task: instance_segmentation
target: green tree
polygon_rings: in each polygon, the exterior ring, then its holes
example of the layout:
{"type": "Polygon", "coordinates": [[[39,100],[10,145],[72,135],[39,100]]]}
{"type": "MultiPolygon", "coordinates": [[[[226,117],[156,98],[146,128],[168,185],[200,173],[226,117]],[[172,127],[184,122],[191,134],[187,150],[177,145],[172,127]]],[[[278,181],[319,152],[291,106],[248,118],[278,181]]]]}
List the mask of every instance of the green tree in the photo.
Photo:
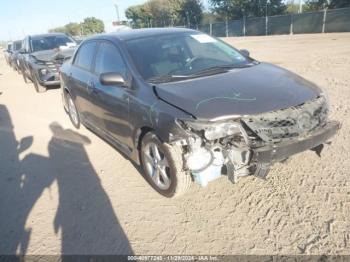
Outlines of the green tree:
{"type": "Polygon", "coordinates": [[[130,6],[125,13],[126,17],[131,20],[133,27],[159,27],[179,25],[184,25],[197,26],[200,22],[202,18],[203,8],[201,0],[148,0],[145,4],[141,5],[130,6]]]}
{"type": "Polygon", "coordinates": [[[59,27],[51,29],[49,29],[49,32],[52,33],[67,33],[67,30],[65,26],[61,27],[59,27]]]}
{"type": "Polygon", "coordinates": [[[138,28],[146,27],[150,27],[150,19],[152,18],[150,14],[145,11],[144,6],[145,5],[137,5],[133,6],[130,6],[130,7],[126,9],[125,14],[126,18],[130,20],[131,20],[132,26],[138,28]]]}
{"type": "Polygon", "coordinates": [[[71,35],[76,36],[81,35],[81,25],[78,23],[70,23],[66,25],[65,26],[66,32],[71,35]]]}
{"type": "Polygon", "coordinates": [[[306,0],[304,7],[303,5],[303,10],[304,12],[308,12],[322,10],[328,6],[328,4],[327,0],[308,0],[307,2],[306,0]]]}
{"type": "Polygon", "coordinates": [[[216,22],[221,21],[222,21],[221,16],[218,16],[217,14],[210,12],[203,12],[202,17],[201,24],[205,25],[216,22]]]}
{"type": "Polygon", "coordinates": [[[197,27],[200,23],[203,17],[203,6],[201,1],[199,0],[180,0],[179,7],[177,11],[178,17],[181,21],[184,21],[187,26],[192,27],[197,27]]]}
{"type": "Polygon", "coordinates": [[[162,27],[171,25],[173,24],[172,15],[172,6],[170,1],[168,0],[149,0],[149,1],[145,3],[144,8],[145,12],[150,16],[152,24],[152,26],[162,27]]]}
{"type": "Polygon", "coordinates": [[[335,8],[339,8],[350,7],[350,0],[329,0],[331,1],[325,0],[307,0],[303,9],[305,11],[315,11],[322,10],[326,8],[334,9],[335,8]]]}
{"type": "Polygon", "coordinates": [[[251,16],[258,17],[268,15],[277,15],[284,14],[286,10],[286,6],[282,0],[209,0],[212,6],[212,10],[217,14],[221,16],[225,19],[225,18],[230,19],[240,19],[244,16],[251,16]]]}
{"type": "Polygon", "coordinates": [[[291,1],[286,2],[286,13],[298,13],[299,9],[299,3],[293,1],[293,0],[289,0],[291,1]]]}
{"type": "Polygon", "coordinates": [[[341,8],[350,7],[350,0],[331,0],[328,6],[328,7],[333,9],[334,8],[341,8]]]}
{"type": "Polygon", "coordinates": [[[94,34],[103,33],[104,31],[105,30],[103,21],[94,17],[87,17],[89,18],[85,18],[83,22],[81,24],[82,34],[85,35],[89,35],[94,34]]]}
{"type": "Polygon", "coordinates": [[[59,32],[69,34],[73,36],[87,35],[99,33],[103,33],[104,31],[104,24],[102,20],[92,17],[88,17],[87,19],[86,17],[82,23],[70,23],[65,25],[65,26],[54,28],[49,30],[49,32],[59,32]]]}

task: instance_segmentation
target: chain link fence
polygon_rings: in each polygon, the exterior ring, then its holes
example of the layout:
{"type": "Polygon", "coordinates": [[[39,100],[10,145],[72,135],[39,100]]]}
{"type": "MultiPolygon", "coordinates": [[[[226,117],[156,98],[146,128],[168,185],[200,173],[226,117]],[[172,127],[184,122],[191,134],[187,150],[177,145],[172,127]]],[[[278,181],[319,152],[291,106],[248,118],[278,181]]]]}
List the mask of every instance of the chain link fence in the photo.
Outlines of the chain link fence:
{"type": "Polygon", "coordinates": [[[219,22],[203,25],[199,29],[208,34],[218,37],[243,36],[277,35],[286,34],[298,34],[319,33],[342,32],[350,32],[350,8],[344,8],[340,9],[326,9],[322,11],[274,16],[262,17],[247,17],[240,20],[236,20],[224,22],[219,22]]]}

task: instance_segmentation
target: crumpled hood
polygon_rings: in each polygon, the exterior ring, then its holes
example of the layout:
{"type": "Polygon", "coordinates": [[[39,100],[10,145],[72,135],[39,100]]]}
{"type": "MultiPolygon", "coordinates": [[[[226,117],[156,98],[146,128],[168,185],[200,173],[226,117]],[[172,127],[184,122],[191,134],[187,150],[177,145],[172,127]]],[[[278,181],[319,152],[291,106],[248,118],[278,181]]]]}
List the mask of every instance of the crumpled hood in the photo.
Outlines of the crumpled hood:
{"type": "Polygon", "coordinates": [[[237,115],[249,115],[282,109],[302,104],[306,101],[314,99],[320,95],[321,91],[316,85],[285,69],[266,63],[262,63],[248,68],[234,69],[228,72],[211,76],[193,79],[177,82],[173,82],[156,85],[156,91],[160,98],[173,105],[180,108],[196,117],[196,118],[210,120],[237,115]]]}
{"type": "Polygon", "coordinates": [[[30,54],[38,60],[46,62],[50,61],[54,61],[57,60],[71,57],[74,54],[75,48],[59,49],[58,48],[56,49],[48,50],[33,52],[34,53],[30,54]]]}

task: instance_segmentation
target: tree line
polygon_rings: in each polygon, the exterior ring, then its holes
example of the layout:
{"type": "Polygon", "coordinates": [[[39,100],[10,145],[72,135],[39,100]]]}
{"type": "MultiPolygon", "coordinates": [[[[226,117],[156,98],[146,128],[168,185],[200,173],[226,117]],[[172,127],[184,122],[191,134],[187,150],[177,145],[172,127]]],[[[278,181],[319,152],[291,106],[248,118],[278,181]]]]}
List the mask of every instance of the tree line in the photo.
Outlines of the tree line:
{"type": "MultiPolygon", "coordinates": [[[[176,26],[181,26],[193,28],[198,28],[201,24],[205,24],[229,20],[237,20],[246,17],[258,17],[280,15],[299,12],[299,0],[291,0],[287,1],[283,0],[209,0],[210,7],[209,10],[205,10],[202,0],[147,0],[144,4],[131,6],[126,9],[125,15],[133,28],[176,26]]],[[[50,29],[49,32],[61,32],[69,34],[73,36],[81,36],[99,33],[103,33],[105,29],[103,21],[94,17],[87,17],[80,23],[70,23],[60,27],[50,29]]],[[[303,11],[315,11],[322,10],[326,8],[332,9],[337,8],[350,7],[350,0],[306,0],[303,6],[303,11]]]]}
{"type": "Polygon", "coordinates": [[[140,5],[130,6],[125,12],[126,18],[130,20],[133,27],[155,27],[170,26],[181,25],[191,27],[197,25],[201,22],[204,8],[201,0],[149,0],[144,4],[140,5]]]}
{"type": "Polygon", "coordinates": [[[63,26],[55,28],[49,30],[49,32],[57,32],[66,33],[73,36],[82,36],[95,34],[99,33],[103,33],[105,30],[104,22],[101,20],[94,17],[87,17],[80,23],[69,23],[63,26]]]}
{"type": "MultiPolygon", "coordinates": [[[[299,11],[299,0],[291,0],[287,2],[283,0],[209,0],[210,8],[206,11],[201,0],[148,0],[145,4],[130,6],[125,13],[126,17],[134,28],[171,26],[183,26],[196,28],[201,24],[207,24],[211,22],[242,19],[244,17],[257,17],[277,15],[281,15],[289,13],[295,13],[299,11]]],[[[337,8],[350,7],[350,0],[306,0],[302,10],[307,11],[313,11],[322,10],[326,8],[337,8]]]]}

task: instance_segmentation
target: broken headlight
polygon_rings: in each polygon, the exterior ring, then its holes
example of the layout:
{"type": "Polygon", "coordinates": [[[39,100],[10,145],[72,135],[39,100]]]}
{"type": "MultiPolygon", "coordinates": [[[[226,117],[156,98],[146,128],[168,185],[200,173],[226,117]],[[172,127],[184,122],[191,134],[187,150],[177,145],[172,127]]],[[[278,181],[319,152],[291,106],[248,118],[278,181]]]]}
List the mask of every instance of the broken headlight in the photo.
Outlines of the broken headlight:
{"type": "Polygon", "coordinates": [[[240,123],[236,122],[223,122],[219,123],[213,122],[207,122],[191,121],[187,121],[183,123],[191,129],[195,130],[196,131],[203,131],[204,133],[204,137],[208,140],[214,140],[226,137],[235,135],[236,134],[240,135],[242,134],[241,127],[240,123]]]}
{"type": "Polygon", "coordinates": [[[202,171],[212,164],[214,158],[213,154],[214,153],[209,150],[203,147],[202,147],[195,149],[191,149],[190,153],[188,154],[186,158],[186,162],[187,166],[191,171],[198,172],[202,171]]]}

